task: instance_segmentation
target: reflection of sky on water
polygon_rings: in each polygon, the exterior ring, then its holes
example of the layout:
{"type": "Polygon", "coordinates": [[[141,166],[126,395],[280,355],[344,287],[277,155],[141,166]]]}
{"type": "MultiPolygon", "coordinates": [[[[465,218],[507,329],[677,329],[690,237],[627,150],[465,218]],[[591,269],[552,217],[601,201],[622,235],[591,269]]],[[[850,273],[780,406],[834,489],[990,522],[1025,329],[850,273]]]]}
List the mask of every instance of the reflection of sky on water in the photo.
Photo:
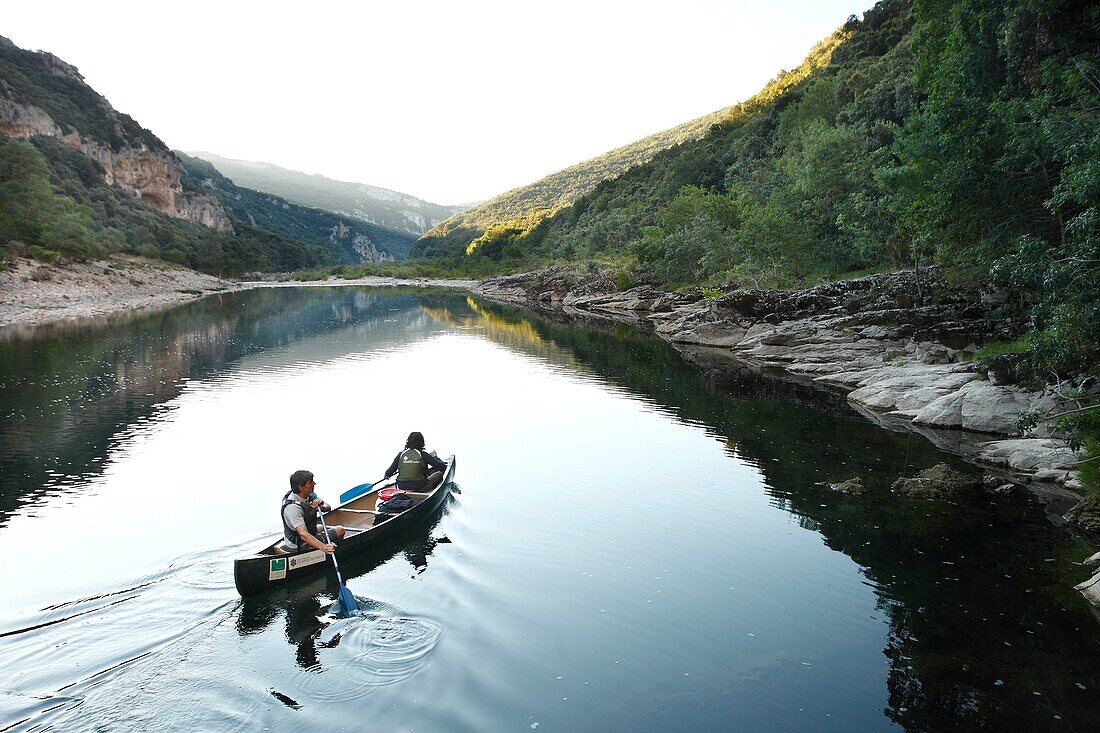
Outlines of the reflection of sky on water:
{"type": "Polygon", "coordinates": [[[153,721],[230,730],[298,728],[298,714],[325,715],[335,729],[354,728],[366,712],[378,727],[470,730],[539,725],[568,729],[935,729],[1025,724],[1031,729],[1055,728],[1057,713],[1084,730],[1098,718],[1089,663],[1098,649],[1073,627],[1092,620],[1068,586],[1084,546],[1050,525],[1033,504],[933,504],[840,496],[814,484],[860,475],[874,487],[948,458],[917,437],[885,432],[858,416],[834,395],[736,373],[702,374],[668,345],[617,327],[557,324],[451,293],[308,289],[247,293],[95,329],[0,345],[3,410],[25,419],[26,432],[0,435],[5,482],[0,485],[0,557],[22,557],[34,546],[34,562],[0,564],[0,585],[21,590],[9,603],[0,633],[51,623],[31,633],[0,637],[0,693],[70,695],[54,722],[138,728],[153,721]],[[325,615],[334,588],[323,579],[242,604],[232,588],[230,562],[278,531],[277,504],[292,469],[313,469],[324,497],[378,477],[412,429],[423,430],[431,448],[458,455],[461,492],[447,511],[390,547],[344,567],[352,591],[385,611],[350,630],[325,615]]]}

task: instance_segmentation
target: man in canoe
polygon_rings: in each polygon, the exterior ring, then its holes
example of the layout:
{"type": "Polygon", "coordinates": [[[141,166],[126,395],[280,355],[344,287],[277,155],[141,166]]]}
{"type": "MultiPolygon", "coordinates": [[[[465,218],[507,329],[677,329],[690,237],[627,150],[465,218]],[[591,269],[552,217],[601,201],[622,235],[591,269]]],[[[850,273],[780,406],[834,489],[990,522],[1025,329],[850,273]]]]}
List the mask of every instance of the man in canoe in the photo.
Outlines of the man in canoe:
{"type": "Polygon", "coordinates": [[[429,452],[424,451],[425,441],[421,432],[411,432],[408,437],[404,450],[399,452],[384,474],[385,479],[397,473],[397,488],[408,491],[419,492],[429,492],[439,485],[446,471],[446,463],[438,458],[435,451],[429,452]]]}
{"type": "Polygon", "coordinates": [[[324,533],[320,526],[318,511],[331,510],[330,506],[312,493],[316,485],[313,473],[300,469],[290,476],[291,490],[284,495],[281,510],[284,538],[281,546],[285,551],[294,552],[312,547],[330,554],[335,550],[334,542],[344,537],[344,529],[340,527],[328,527],[332,543],[324,541],[324,533]]]}

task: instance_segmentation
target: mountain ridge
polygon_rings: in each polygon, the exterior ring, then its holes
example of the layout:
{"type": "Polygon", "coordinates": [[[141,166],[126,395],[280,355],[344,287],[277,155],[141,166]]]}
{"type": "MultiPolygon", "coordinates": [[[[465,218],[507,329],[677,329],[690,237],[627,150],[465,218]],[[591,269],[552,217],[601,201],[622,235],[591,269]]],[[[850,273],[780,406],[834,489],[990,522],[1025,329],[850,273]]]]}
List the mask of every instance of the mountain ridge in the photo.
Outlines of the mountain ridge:
{"type": "Polygon", "coordinates": [[[327,211],[418,236],[462,209],[461,205],[446,205],[434,203],[409,194],[365,183],[338,180],[321,174],[311,174],[261,161],[252,161],[230,158],[206,151],[183,151],[188,155],[208,161],[221,173],[238,185],[279,196],[293,203],[327,211]]]}
{"type": "Polygon", "coordinates": [[[456,214],[424,234],[412,254],[436,255],[446,253],[454,255],[462,248],[471,254],[482,242],[494,240],[494,230],[519,234],[528,232],[542,220],[559,212],[604,183],[615,179],[632,168],[647,162],[662,152],[703,138],[716,127],[750,113],[799,82],[814,69],[828,63],[832,51],[844,41],[849,31],[842,27],[815,45],[800,66],[790,71],[783,71],[760,91],[747,99],[650,135],[542,177],[529,184],[509,190],[466,211],[456,214]]]}

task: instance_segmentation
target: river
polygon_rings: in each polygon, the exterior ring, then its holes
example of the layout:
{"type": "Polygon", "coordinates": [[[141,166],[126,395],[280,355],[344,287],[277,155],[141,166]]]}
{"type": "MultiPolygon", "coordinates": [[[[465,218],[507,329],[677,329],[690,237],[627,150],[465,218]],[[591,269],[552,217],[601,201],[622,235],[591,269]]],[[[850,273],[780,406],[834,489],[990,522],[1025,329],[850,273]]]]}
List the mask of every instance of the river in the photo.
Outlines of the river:
{"type": "Polygon", "coordinates": [[[0,336],[0,589],[0,731],[296,730],[479,731],[789,731],[1100,730],[1100,628],[1072,584],[1088,576],[1080,561],[1092,551],[1033,497],[924,502],[877,492],[849,497],[820,484],[860,476],[873,490],[940,462],[976,471],[914,434],[887,431],[853,411],[841,396],[740,371],[704,372],[667,344],[626,326],[558,322],[452,291],[289,287],[211,296],[180,307],[0,336]],[[346,620],[330,615],[336,583],[325,576],[242,602],[232,583],[232,560],[261,548],[279,531],[277,509],[292,470],[312,469],[324,498],[379,477],[412,429],[424,432],[430,449],[457,456],[456,492],[440,512],[388,545],[342,566],[364,613],[346,620]]]}

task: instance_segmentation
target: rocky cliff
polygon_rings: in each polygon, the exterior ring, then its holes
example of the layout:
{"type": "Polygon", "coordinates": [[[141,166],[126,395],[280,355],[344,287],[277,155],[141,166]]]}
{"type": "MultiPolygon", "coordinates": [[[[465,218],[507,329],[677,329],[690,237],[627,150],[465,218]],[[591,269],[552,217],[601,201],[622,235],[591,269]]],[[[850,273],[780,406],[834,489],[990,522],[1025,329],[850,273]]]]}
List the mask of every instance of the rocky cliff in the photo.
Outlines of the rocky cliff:
{"type": "Polygon", "coordinates": [[[153,207],[171,216],[201,224],[219,231],[232,231],[232,225],[223,207],[214,197],[183,192],[181,181],[182,163],[162,142],[127,116],[119,114],[107,100],[89,87],[77,69],[49,53],[24,51],[0,36],[0,134],[11,137],[25,138],[45,136],[57,139],[67,146],[79,150],[100,165],[107,185],[116,185],[153,207]]]}

